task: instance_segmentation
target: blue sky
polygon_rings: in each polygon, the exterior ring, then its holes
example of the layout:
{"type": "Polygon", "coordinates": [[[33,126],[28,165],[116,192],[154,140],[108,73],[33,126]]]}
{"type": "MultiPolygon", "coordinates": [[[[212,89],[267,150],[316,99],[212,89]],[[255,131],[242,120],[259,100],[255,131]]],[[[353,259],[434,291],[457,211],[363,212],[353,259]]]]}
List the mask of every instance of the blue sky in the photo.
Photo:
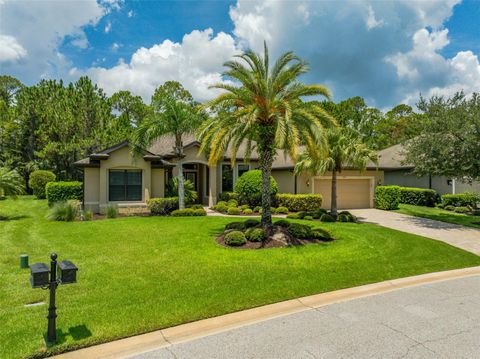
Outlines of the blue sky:
{"type": "Polygon", "coordinates": [[[459,90],[469,93],[480,90],[480,0],[372,1],[277,1],[273,0],[257,1],[131,1],[127,0],[39,1],[0,0],[0,73],[14,75],[27,84],[32,84],[43,78],[60,78],[71,82],[83,75],[88,75],[110,94],[121,89],[127,89],[142,96],[147,103],[155,87],[167,80],[179,80],[201,101],[217,94],[208,88],[209,84],[225,80],[221,75],[223,62],[248,47],[259,50],[266,39],[273,55],[292,49],[311,63],[311,72],[302,79],[307,82],[324,83],[332,89],[335,101],[354,96],[363,96],[371,106],[387,108],[402,102],[414,104],[420,95],[450,95],[459,90]]]}

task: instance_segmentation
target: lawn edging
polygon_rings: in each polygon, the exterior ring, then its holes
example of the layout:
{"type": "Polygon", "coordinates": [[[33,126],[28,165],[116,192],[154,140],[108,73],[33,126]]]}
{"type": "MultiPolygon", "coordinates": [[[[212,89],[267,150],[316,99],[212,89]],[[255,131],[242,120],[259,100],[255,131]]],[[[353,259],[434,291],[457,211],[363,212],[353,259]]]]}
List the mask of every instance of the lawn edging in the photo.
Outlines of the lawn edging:
{"type": "Polygon", "coordinates": [[[227,314],[163,329],[110,342],[62,354],[52,357],[58,359],[105,358],[122,358],[143,353],[214,334],[268,320],[333,304],[421,285],[454,279],[480,275],[480,266],[424,274],[390,280],[298,298],[227,314]]]}

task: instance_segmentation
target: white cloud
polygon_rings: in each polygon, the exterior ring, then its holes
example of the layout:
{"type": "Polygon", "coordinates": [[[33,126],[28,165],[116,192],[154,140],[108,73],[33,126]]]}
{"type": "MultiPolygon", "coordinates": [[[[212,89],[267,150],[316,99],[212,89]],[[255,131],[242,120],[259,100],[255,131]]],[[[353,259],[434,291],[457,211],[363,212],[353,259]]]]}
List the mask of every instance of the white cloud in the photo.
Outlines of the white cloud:
{"type": "MultiPolygon", "coordinates": [[[[38,81],[39,77],[57,77],[66,75],[70,66],[69,60],[62,55],[58,53],[58,48],[66,37],[71,37],[74,46],[88,47],[88,41],[83,30],[83,26],[96,25],[101,17],[105,15],[108,10],[94,0],[74,1],[53,1],[49,2],[33,1],[7,1],[0,2],[0,34],[2,38],[9,37],[14,37],[17,44],[21,44],[23,51],[17,46],[16,55],[22,61],[2,63],[2,72],[15,76],[27,83],[32,83],[38,81]]],[[[11,47],[9,53],[11,57],[11,47]]]]}
{"type": "Polygon", "coordinates": [[[134,12],[135,11],[131,10],[129,12],[128,10],[127,16],[130,18],[134,16],[134,12]]]}
{"type": "Polygon", "coordinates": [[[112,51],[117,51],[122,45],[115,42],[114,42],[111,47],[112,51]]]}
{"type": "Polygon", "coordinates": [[[382,20],[377,20],[375,17],[375,13],[372,6],[370,5],[369,4],[368,11],[368,15],[366,20],[366,24],[368,31],[377,27],[381,27],[384,25],[384,21],[382,20]]]}
{"type": "Polygon", "coordinates": [[[223,63],[228,60],[239,51],[232,36],[221,32],[214,36],[212,28],[202,31],[195,30],[183,37],[182,42],[178,43],[166,40],[149,48],[141,48],[136,51],[128,64],[122,58],[117,65],[111,68],[95,67],[91,68],[86,71],[107,93],[111,94],[122,89],[127,89],[149,101],[156,87],[169,80],[176,80],[182,83],[192,94],[198,100],[203,100],[211,98],[219,91],[208,89],[209,85],[222,81],[223,63]]]}
{"type": "Polygon", "coordinates": [[[5,35],[0,35],[0,63],[7,62],[15,62],[27,56],[27,52],[18,42],[13,36],[5,35]]]}
{"type": "Polygon", "coordinates": [[[112,23],[109,21],[108,21],[104,29],[105,34],[106,33],[109,33],[110,32],[112,27],[112,23]]]}

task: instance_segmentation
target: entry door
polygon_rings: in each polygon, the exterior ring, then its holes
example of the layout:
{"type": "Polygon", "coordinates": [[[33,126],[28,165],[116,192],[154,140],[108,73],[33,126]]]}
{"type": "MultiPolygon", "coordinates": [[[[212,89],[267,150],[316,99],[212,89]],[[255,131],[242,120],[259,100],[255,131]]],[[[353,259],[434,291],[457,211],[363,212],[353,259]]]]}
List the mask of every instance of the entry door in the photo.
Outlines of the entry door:
{"type": "Polygon", "coordinates": [[[184,173],[184,177],[187,181],[188,180],[193,183],[194,187],[196,192],[199,193],[197,177],[197,172],[186,172],[184,173]]]}

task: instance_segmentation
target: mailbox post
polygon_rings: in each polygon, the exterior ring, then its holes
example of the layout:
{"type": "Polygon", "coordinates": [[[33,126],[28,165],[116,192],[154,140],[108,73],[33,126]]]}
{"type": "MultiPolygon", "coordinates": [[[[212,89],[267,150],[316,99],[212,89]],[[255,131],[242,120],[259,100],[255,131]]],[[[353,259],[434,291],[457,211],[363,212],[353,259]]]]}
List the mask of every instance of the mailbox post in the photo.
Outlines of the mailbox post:
{"type": "Polygon", "coordinates": [[[57,316],[56,311],[56,289],[59,284],[65,284],[76,283],[76,273],[78,269],[71,261],[62,261],[57,265],[57,253],[52,253],[51,255],[50,270],[45,263],[36,263],[30,266],[31,272],[30,281],[32,288],[36,288],[49,289],[50,294],[49,299],[48,318],[47,343],[56,343],[56,320],[57,316]],[[57,278],[57,270],[58,272],[58,278],[57,278]]]}

